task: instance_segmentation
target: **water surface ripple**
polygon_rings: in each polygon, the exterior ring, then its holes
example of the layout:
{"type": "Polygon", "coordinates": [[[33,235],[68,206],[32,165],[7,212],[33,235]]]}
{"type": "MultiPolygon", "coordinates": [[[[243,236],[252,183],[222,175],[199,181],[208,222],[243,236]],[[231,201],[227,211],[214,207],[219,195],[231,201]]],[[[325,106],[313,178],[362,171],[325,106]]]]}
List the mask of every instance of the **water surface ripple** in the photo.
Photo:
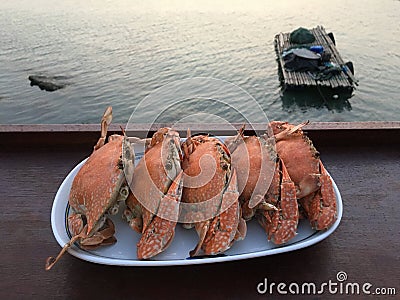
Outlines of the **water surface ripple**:
{"type": "MultiPolygon", "coordinates": [[[[338,0],[328,6],[317,0],[297,1],[210,1],[200,4],[195,1],[169,1],[168,5],[155,1],[80,1],[64,0],[56,3],[48,0],[26,1],[19,0],[0,2],[0,124],[61,123],[97,123],[107,104],[114,107],[114,121],[125,123],[138,103],[157,88],[174,81],[196,77],[212,77],[236,84],[252,95],[266,112],[269,118],[299,122],[304,120],[319,121],[339,121],[398,120],[399,104],[398,87],[400,80],[400,27],[397,19],[400,14],[400,1],[385,0],[381,1],[350,1],[338,0]],[[276,58],[273,43],[274,34],[295,30],[298,26],[313,27],[321,25],[335,34],[338,48],[344,59],[353,61],[360,85],[350,98],[342,96],[335,100],[333,94],[325,93],[323,97],[316,91],[282,93],[279,84],[276,58]],[[30,86],[27,77],[32,75],[60,76],[67,87],[51,93],[30,86]]],[[[192,104],[191,111],[202,110],[201,105],[192,104]]],[[[179,115],[184,108],[177,106],[174,115],[179,115]]],[[[231,101],[236,101],[233,94],[231,101]]],[[[230,112],[226,111],[228,120],[230,112]]]]}

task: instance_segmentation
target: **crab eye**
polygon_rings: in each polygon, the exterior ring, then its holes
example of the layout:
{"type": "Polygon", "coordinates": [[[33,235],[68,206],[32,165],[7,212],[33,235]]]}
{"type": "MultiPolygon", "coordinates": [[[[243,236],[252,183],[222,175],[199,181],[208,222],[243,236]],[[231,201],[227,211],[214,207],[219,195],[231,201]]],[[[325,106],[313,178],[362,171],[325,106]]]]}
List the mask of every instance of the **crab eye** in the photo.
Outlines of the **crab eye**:
{"type": "Polygon", "coordinates": [[[167,170],[171,170],[172,169],[172,165],[171,161],[167,161],[165,165],[165,167],[167,170]]]}
{"type": "Polygon", "coordinates": [[[125,155],[126,159],[129,159],[127,160],[131,159],[131,153],[129,148],[126,148],[125,151],[125,155]]]}

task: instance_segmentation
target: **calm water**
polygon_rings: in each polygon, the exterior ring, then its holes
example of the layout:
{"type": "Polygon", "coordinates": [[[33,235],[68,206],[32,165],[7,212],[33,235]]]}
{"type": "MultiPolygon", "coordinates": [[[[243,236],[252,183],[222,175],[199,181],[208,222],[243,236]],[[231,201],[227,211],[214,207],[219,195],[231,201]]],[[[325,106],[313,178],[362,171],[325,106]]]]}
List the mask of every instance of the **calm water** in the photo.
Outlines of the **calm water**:
{"type": "MultiPolygon", "coordinates": [[[[296,122],[308,119],[312,121],[344,121],[399,120],[400,48],[400,1],[389,0],[375,1],[354,0],[316,1],[209,1],[200,5],[193,1],[168,1],[168,6],[155,1],[101,1],[49,1],[0,1],[0,123],[97,123],[106,105],[113,105],[115,122],[126,122],[136,105],[154,90],[173,81],[197,77],[211,77],[231,82],[251,94],[270,118],[296,122]],[[324,94],[324,100],[318,92],[281,93],[273,42],[276,33],[293,31],[299,26],[311,28],[321,24],[335,35],[337,46],[344,59],[353,61],[360,85],[349,99],[332,100],[332,95],[324,94]],[[30,86],[27,77],[33,75],[61,76],[67,87],[51,93],[30,86]]],[[[172,109],[176,115],[184,114],[185,108],[178,106],[172,109]]],[[[193,111],[202,111],[202,105],[191,105],[193,111]]],[[[231,101],[241,101],[232,95],[231,101]]],[[[251,104],[245,109],[252,110],[251,104]]]]}

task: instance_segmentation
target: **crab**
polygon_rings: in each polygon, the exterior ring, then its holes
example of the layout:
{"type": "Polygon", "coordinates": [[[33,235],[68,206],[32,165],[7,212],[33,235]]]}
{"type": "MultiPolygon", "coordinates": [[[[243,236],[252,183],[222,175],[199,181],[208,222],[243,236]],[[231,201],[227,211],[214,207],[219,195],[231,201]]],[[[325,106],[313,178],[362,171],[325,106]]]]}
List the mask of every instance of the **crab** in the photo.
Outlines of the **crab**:
{"type": "Polygon", "coordinates": [[[137,255],[138,259],[148,259],[164,251],[172,242],[179,213],[179,204],[181,197],[183,181],[182,180],[181,158],[180,141],[179,134],[175,131],[169,128],[160,128],[153,136],[147,147],[144,155],[136,167],[133,178],[130,184],[132,192],[126,201],[126,208],[124,212],[124,217],[132,229],[142,234],[139,242],[137,245],[137,255]]]}
{"type": "Polygon", "coordinates": [[[235,171],[231,171],[230,158],[230,152],[222,142],[216,138],[205,135],[200,135],[192,137],[189,129],[186,141],[182,143],[182,149],[184,153],[182,166],[184,171],[184,186],[182,194],[182,202],[184,202],[189,210],[183,212],[184,227],[187,228],[195,227],[199,236],[199,240],[195,248],[190,253],[191,257],[199,255],[201,249],[204,255],[214,255],[222,253],[230,248],[235,241],[244,239],[247,227],[245,222],[241,215],[241,210],[238,198],[239,194],[237,190],[237,175],[235,171]]]}
{"type": "Polygon", "coordinates": [[[286,122],[275,121],[270,123],[275,137],[277,152],[286,165],[287,170],[297,189],[297,197],[312,227],[318,230],[326,229],[333,225],[337,218],[337,203],[332,181],[320,159],[320,154],[313,145],[312,141],[305,135],[301,128],[309,122],[305,122],[295,126],[286,122]]]}
{"type": "Polygon", "coordinates": [[[82,249],[93,249],[100,246],[113,244],[117,241],[114,236],[115,230],[113,222],[106,216],[109,214],[115,215],[118,211],[119,203],[125,200],[129,193],[129,189],[126,178],[126,174],[132,174],[133,170],[134,153],[130,143],[125,135],[111,135],[106,143],[107,130],[112,118],[112,108],[108,107],[103,116],[101,123],[101,136],[94,148],[93,152],[80,169],[74,178],[69,195],[69,204],[72,212],[68,218],[68,222],[70,230],[73,236],[68,243],[64,246],[59,254],[56,258],[48,257],[46,264],[46,270],[50,270],[73,243],[77,242],[82,249]],[[121,156],[124,150],[124,157],[121,156]]]}
{"type": "Polygon", "coordinates": [[[224,141],[232,153],[232,167],[237,170],[238,176],[238,187],[241,192],[239,198],[242,206],[243,216],[246,220],[251,220],[255,214],[257,219],[266,232],[269,240],[277,244],[282,244],[287,242],[296,235],[299,216],[296,194],[296,189],[288,174],[283,162],[276,153],[274,147],[274,140],[265,135],[259,137],[254,135],[244,136],[244,132],[245,126],[243,126],[235,137],[229,137],[224,141]]]}

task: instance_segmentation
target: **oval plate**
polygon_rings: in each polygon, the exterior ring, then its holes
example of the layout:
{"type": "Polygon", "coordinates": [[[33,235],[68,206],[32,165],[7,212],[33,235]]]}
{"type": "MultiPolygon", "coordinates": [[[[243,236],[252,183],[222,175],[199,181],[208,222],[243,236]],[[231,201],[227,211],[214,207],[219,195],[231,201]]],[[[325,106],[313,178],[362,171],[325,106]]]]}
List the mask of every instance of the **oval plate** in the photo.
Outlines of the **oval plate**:
{"type": "MultiPolygon", "coordinates": [[[[298,235],[288,243],[278,246],[268,241],[265,233],[255,220],[248,222],[247,237],[242,241],[235,242],[231,248],[223,254],[215,256],[189,258],[189,252],[197,245],[198,237],[194,229],[190,230],[183,229],[181,225],[177,225],[174,239],[168,248],[162,253],[150,260],[137,260],[136,255],[136,246],[141,236],[132,230],[122,218],[120,213],[110,217],[115,224],[117,243],[113,245],[101,247],[95,250],[88,251],[80,249],[76,244],[69,248],[67,252],[76,257],[91,262],[100,264],[124,266],[161,266],[184,265],[214,263],[246,259],[293,251],[313,245],[327,238],[338,226],[342,218],[343,208],[341,196],[335,183],[332,179],[337,201],[338,216],[336,222],[328,230],[322,231],[313,230],[307,220],[299,220],[298,235]]],[[[70,240],[71,236],[68,228],[67,219],[70,212],[68,201],[70,189],[75,176],[85,161],[84,160],[75,167],[67,176],[62,183],[55,197],[52,208],[51,221],[53,233],[61,248],[70,240]]],[[[124,207],[119,210],[123,211],[124,207]]]]}

